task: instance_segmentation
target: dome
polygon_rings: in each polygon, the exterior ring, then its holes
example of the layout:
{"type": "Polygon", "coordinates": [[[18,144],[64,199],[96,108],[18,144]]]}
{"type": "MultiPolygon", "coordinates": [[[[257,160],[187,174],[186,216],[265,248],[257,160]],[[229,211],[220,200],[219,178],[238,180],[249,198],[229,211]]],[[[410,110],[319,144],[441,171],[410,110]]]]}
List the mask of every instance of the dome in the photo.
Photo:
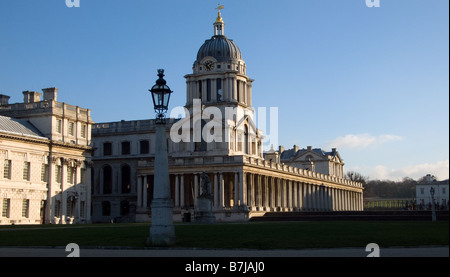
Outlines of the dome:
{"type": "Polygon", "coordinates": [[[200,62],[204,58],[208,56],[214,57],[218,62],[224,62],[234,60],[241,60],[241,51],[233,41],[222,35],[214,36],[210,39],[205,41],[205,42],[200,48],[197,55],[197,61],[200,62]]]}

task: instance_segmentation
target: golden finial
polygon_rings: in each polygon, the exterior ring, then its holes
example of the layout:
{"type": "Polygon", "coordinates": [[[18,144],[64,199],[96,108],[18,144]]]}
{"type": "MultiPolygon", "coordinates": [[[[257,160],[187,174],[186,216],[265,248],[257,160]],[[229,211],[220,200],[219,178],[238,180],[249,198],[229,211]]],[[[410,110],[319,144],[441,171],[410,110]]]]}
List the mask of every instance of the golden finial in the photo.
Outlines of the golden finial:
{"type": "Polygon", "coordinates": [[[216,20],[216,24],[218,22],[223,23],[223,21],[221,15],[221,10],[224,9],[224,6],[219,3],[217,8],[216,8],[218,11],[218,16],[216,20]]]}

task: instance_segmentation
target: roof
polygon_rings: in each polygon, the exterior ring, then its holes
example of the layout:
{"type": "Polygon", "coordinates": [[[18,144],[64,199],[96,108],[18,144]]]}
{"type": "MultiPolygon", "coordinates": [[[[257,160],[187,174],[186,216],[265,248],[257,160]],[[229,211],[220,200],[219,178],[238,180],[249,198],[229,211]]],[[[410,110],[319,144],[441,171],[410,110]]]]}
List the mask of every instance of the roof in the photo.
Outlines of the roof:
{"type": "Polygon", "coordinates": [[[304,155],[304,154],[309,152],[313,152],[320,156],[326,158],[329,156],[333,156],[337,155],[337,151],[328,151],[330,152],[325,151],[320,148],[308,149],[301,149],[297,151],[296,152],[294,148],[290,149],[289,149],[282,152],[281,155],[280,159],[283,160],[287,160],[292,159],[296,157],[304,155]]]}
{"type": "Polygon", "coordinates": [[[0,132],[5,133],[20,135],[28,137],[32,137],[36,138],[47,139],[37,128],[28,121],[9,117],[3,116],[0,115],[0,132]]]}
{"type": "Polygon", "coordinates": [[[241,52],[235,43],[231,40],[224,36],[214,36],[210,39],[205,41],[205,42],[200,48],[197,55],[197,61],[200,62],[204,58],[208,56],[214,57],[217,61],[222,62],[227,62],[233,60],[241,60],[241,52]]]}

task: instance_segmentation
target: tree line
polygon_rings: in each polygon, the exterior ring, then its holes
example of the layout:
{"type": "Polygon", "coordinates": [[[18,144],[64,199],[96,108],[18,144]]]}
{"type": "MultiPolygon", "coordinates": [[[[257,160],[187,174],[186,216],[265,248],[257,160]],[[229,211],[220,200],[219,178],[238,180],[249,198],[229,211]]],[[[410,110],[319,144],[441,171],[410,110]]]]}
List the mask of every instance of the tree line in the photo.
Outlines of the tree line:
{"type": "Polygon", "coordinates": [[[364,189],[364,198],[370,198],[374,197],[385,198],[415,198],[416,194],[416,185],[424,181],[424,177],[417,180],[415,180],[409,177],[404,177],[401,181],[381,180],[369,180],[369,178],[358,173],[353,171],[350,171],[345,174],[345,178],[353,181],[362,182],[364,189]]]}

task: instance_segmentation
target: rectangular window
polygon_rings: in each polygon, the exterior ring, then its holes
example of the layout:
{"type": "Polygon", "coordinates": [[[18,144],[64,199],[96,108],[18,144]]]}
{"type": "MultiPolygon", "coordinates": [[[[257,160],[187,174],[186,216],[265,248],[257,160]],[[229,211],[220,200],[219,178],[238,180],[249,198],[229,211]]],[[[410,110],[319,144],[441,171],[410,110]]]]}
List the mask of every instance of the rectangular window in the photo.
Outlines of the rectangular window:
{"type": "Polygon", "coordinates": [[[57,119],[56,122],[56,132],[58,133],[62,133],[62,121],[61,119],[57,119]]]}
{"type": "Polygon", "coordinates": [[[87,126],[84,124],[82,124],[81,127],[81,134],[80,134],[82,138],[86,138],[86,132],[87,126]]]}
{"type": "Polygon", "coordinates": [[[4,178],[7,179],[11,179],[11,160],[9,160],[5,159],[4,162],[4,178]]]}
{"type": "Polygon", "coordinates": [[[217,102],[222,101],[222,79],[218,78],[216,79],[217,97],[217,102]]]}
{"type": "Polygon", "coordinates": [[[207,99],[206,99],[207,101],[211,101],[211,80],[209,79],[207,79],[207,99]]]}
{"type": "Polygon", "coordinates": [[[60,200],[56,200],[55,203],[55,217],[60,217],[61,213],[60,214],[61,210],[61,204],[60,200]]]}
{"type": "Polygon", "coordinates": [[[25,161],[23,167],[23,180],[28,180],[29,182],[30,178],[30,163],[25,161]]]}
{"type": "Polygon", "coordinates": [[[48,172],[49,168],[47,164],[42,164],[41,171],[41,181],[43,182],[47,182],[48,178],[48,172]]]}
{"type": "Polygon", "coordinates": [[[7,218],[11,217],[10,216],[10,199],[3,199],[2,208],[2,217],[7,218]]]}
{"type": "Polygon", "coordinates": [[[67,182],[70,184],[74,184],[75,168],[73,167],[69,167],[68,165],[67,170],[67,182]]]}
{"type": "Polygon", "coordinates": [[[61,183],[62,169],[62,167],[58,165],[56,166],[56,170],[55,179],[56,183],[61,183]]]}
{"type": "Polygon", "coordinates": [[[75,126],[74,122],[69,122],[68,130],[68,134],[72,136],[74,136],[75,130],[75,126]]]}
{"type": "Polygon", "coordinates": [[[202,81],[198,81],[198,90],[199,92],[198,99],[202,99],[202,81]]]}
{"type": "Polygon", "coordinates": [[[237,99],[235,99],[239,102],[241,101],[240,98],[241,100],[240,93],[240,81],[236,81],[237,84],[236,89],[237,93],[236,94],[237,99]]]}
{"type": "Polygon", "coordinates": [[[29,217],[29,199],[23,199],[22,208],[22,217],[27,218],[29,217]]]}
{"type": "Polygon", "coordinates": [[[105,142],[103,145],[103,154],[104,156],[111,155],[112,155],[112,143],[108,142],[105,142]]]}
{"type": "Polygon", "coordinates": [[[129,155],[131,152],[131,143],[128,141],[123,141],[121,144],[122,148],[121,153],[122,151],[122,155],[129,155]]]}
{"type": "Polygon", "coordinates": [[[148,140],[143,140],[141,141],[140,142],[140,154],[149,154],[150,151],[149,142],[148,140]]]}

